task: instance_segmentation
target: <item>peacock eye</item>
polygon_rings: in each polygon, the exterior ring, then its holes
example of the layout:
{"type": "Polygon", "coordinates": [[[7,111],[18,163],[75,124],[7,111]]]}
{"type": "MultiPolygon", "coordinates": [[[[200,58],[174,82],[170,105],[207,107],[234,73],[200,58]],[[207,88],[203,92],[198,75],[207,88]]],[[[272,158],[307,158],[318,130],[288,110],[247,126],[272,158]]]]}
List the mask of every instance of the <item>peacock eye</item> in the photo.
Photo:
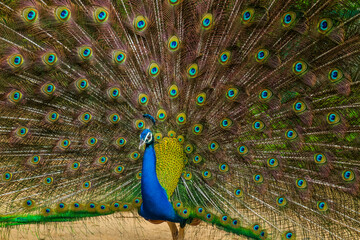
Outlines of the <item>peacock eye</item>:
{"type": "Polygon", "coordinates": [[[222,52],[219,56],[219,62],[223,65],[227,64],[229,61],[231,55],[230,51],[226,51],[222,52]]]}
{"type": "Polygon", "coordinates": [[[158,64],[154,62],[150,64],[148,68],[148,72],[150,76],[154,78],[158,76],[160,73],[160,68],[158,64]]]}
{"type": "Polygon", "coordinates": [[[92,57],[93,53],[93,51],[91,47],[87,46],[82,46],[78,49],[78,53],[82,60],[88,60],[92,57]]]}
{"type": "Polygon", "coordinates": [[[258,63],[262,63],[267,59],[269,55],[269,51],[266,49],[260,49],[260,51],[259,49],[255,55],[255,59],[258,63]]]}
{"type": "Polygon", "coordinates": [[[8,63],[11,67],[16,68],[20,67],[23,64],[24,60],[23,56],[19,54],[15,54],[11,55],[8,59],[8,63]]]}
{"type": "Polygon", "coordinates": [[[57,62],[58,58],[57,60],[57,55],[53,52],[47,52],[49,53],[45,53],[42,57],[42,60],[46,65],[50,66],[54,65],[57,62]]]}
{"type": "Polygon", "coordinates": [[[255,10],[252,8],[248,8],[247,10],[246,8],[244,12],[243,10],[242,17],[242,21],[245,25],[246,24],[250,23],[254,16],[255,10]]]}
{"type": "Polygon", "coordinates": [[[64,7],[60,6],[55,9],[55,17],[61,22],[66,22],[70,19],[71,15],[71,11],[66,7],[64,7]]]}
{"type": "Polygon", "coordinates": [[[150,143],[152,139],[152,135],[153,134],[149,133],[148,134],[146,137],[145,141],[146,143],[150,143]]]}
{"type": "Polygon", "coordinates": [[[108,12],[105,8],[99,7],[94,11],[94,16],[95,22],[99,23],[103,23],[107,21],[108,20],[108,16],[109,16],[108,12]]]}
{"type": "Polygon", "coordinates": [[[180,0],[169,0],[169,3],[173,6],[177,5],[178,3],[179,5],[180,0]]]}
{"type": "Polygon", "coordinates": [[[318,30],[321,34],[325,34],[329,32],[332,28],[333,27],[333,23],[331,19],[327,18],[324,18],[319,20],[317,28],[318,30]]]}
{"type": "Polygon", "coordinates": [[[296,61],[293,65],[292,70],[293,68],[293,72],[297,75],[301,75],[305,73],[308,69],[308,64],[306,62],[302,61],[296,61]]]}
{"type": "Polygon", "coordinates": [[[173,99],[178,97],[179,93],[178,87],[175,85],[173,85],[169,88],[168,93],[170,97],[171,98],[173,99]]]}
{"type": "Polygon", "coordinates": [[[189,78],[196,78],[198,74],[198,66],[195,62],[194,64],[190,65],[187,70],[187,74],[189,78]]]}
{"type": "Polygon", "coordinates": [[[294,22],[296,18],[296,13],[292,12],[286,12],[283,16],[281,20],[283,27],[290,27],[294,22]]]}
{"type": "Polygon", "coordinates": [[[138,99],[138,103],[143,106],[146,106],[149,100],[148,96],[147,95],[142,93],[142,94],[139,95],[138,99]]]}
{"type": "Polygon", "coordinates": [[[124,51],[120,50],[121,51],[114,51],[113,55],[113,59],[116,64],[121,64],[125,62],[126,58],[126,53],[124,51]]]}
{"type": "Polygon", "coordinates": [[[27,7],[29,8],[25,8],[22,12],[22,16],[26,22],[30,23],[34,23],[37,19],[38,17],[38,13],[37,9],[36,9],[32,7],[27,7]]]}
{"type": "Polygon", "coordinates": [[[140,31],[138,32],[144,31],[147,27],[147,20],[144,16],[140,15],[138,16],[134,19],[133,25],[134,23],[134,29],[135,27],[136,31],[140,31]]]}
{"type": "Polygon", "coordinates": [[[177,50],[178,50],[180,42],[177,36],[172,36],[168,41],[168,46],[169,50],[173,52],[177,50]]]}
{"type": "Polygon", "coordinates": [[[213,17],[211,13],[208,13],[204,15],[201,22],[202,24],[202,28],[206,30],[210,29],[213,23],[213,17]]]}
{"type": "Polygon", "coordinates": [[[75,81],[75,85],[76,89],[80,92],[86,90],[89,86],[89,81],[87,79],[81,78],[75,81]]]}

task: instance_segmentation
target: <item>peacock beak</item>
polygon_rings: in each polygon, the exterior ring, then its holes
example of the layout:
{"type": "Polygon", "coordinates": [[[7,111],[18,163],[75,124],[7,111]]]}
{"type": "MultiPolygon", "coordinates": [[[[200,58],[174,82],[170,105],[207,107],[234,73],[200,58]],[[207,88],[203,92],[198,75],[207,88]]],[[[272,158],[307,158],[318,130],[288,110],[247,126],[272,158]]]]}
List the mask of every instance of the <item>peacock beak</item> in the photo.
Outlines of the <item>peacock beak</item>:
{"type": "Polygon", "coordinates": [[[139,151],[144,144],[145,146],[145,140],[142,140],[141,138],[139,146],[139,151]]]}

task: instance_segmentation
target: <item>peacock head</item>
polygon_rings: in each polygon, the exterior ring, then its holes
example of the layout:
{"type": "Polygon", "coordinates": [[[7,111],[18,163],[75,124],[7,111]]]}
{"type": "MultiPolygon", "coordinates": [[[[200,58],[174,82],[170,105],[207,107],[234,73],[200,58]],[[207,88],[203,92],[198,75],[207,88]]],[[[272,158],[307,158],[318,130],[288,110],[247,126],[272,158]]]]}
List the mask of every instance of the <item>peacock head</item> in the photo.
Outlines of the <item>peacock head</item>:
{"type": "MultiPolygon", "coordinates": [[[[152,144],[154,141],[153,135],[150,129],[144,129],[140,135],[140,139],[139,150],[144,144],[148,145],[152,144]]],[[[143,117],[149,119],[155,126],[156,122],[153,116],[149,114],[144,114],[143,117]]]]}
{"type": "Polygon", "coordinates": [[[153,135],[150,129],[145,129],[145,131],[144,129],[140,135],[140,139],[139,150],[144,144],[148,145],[153,143],[154,139],[153,140],[153,135]]]}

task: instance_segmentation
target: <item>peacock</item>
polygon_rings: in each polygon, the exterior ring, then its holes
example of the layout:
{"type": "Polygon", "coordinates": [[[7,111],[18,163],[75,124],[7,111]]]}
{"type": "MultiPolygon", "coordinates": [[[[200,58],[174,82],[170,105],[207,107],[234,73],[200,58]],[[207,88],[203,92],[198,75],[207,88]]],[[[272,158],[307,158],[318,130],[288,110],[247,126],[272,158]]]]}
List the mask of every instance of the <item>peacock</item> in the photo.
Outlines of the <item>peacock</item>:
{"type": "Polygon", "coordinates": [[[185,226],[206,222],[226,231],[251,239],[360,239],[360,2],[347,0],[81,0],[30,0],[18,1],[2,0],[0,4],[0,228],[37,223],[73,221],[91,217],[95,218],[118,212],[132,211],[152,223],[168,223],[173,239],[185,239],[185,226]]]}

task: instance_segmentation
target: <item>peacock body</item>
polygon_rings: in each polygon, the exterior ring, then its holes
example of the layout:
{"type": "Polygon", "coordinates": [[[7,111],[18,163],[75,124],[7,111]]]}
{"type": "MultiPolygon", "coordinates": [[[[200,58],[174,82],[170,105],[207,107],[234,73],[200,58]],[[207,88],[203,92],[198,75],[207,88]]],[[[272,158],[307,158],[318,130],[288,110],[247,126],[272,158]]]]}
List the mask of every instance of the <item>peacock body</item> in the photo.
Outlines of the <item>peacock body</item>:
{"type": "Polygon", "coordinates": [[[194,225],[201,220],[215,225],[221,229],[253,239],[360,239],[360,200],[359,196],[360,162],[360,88],[359,84],[360,42],[360,5],[358,1],[220,0],[116,0],[64,0],[42,1],[0,1],[0,226],[5,227],[24,224],[68,221],[132,210],[151,222],[167,221],[175,239],[179,237],[171,224],[180,223],[181,230],[188,224],[194,225]]]}
{"type": "Polygon", "coordinates": [[[139,213],[146,219],[153,220],[165,220],[173,222],[179,222],[183,224],[185,221],[177,215],[172,205],[169,201],[176,187],[184,167],[185,154],[181,145],[176,138],[168,138],[166,137],[154,147],[154,141],[150,129],[145,129],[142,134],[146,148],[144,152],[141,183],[141,189],[143,200],[139,213]]]}

